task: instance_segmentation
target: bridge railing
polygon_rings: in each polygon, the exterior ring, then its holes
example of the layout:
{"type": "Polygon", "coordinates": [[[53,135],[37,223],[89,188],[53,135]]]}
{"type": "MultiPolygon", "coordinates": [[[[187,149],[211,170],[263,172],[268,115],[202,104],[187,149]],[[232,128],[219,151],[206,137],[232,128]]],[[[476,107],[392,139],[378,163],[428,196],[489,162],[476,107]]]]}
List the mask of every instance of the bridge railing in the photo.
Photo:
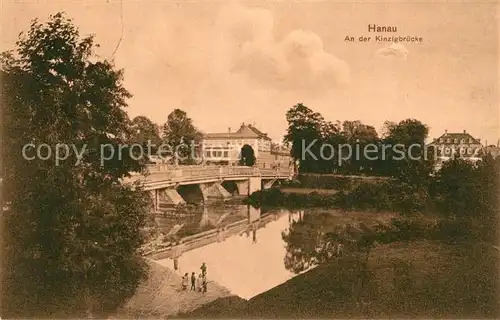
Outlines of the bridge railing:
{"type": "Polygon", "coordinates": [[[268,168],[264,169],[261,169],[259,170],[261,175],[264,176],[288,176],[292,174],[293,174],[293,172],[291,168],[283,168],[273,169],[268,168]]]}
{"type": "Polygon", "coordinates": [[[145,177],[141,175],[134,175],[125,181],[130,182],[139,179],[145,181],[168,181],[177,182],[187,180],[193,180],[207,178],[216,178],[223,179],[224,177],[237,176],[248,176],[279,177],[285,177],[289,176],[293,173],[291,168],[278,168],[274,169],[268,168],[263,168],[235,166],[226,166],[222,167],[218,166],[177,166],[177,167],[162,165],[156,165],[154,166],[148,166],[149,171],[149,175],[145,177]]]}
{"type": "Polygon", "coordinates": [[[222,175],[247,175],[249,176],[258,174],[258,170],[257,168],[249,167],[222,167],[221,174],[222,175]]]}
{"type": "Polygon", "coordinates": [[[220,168],[215,167],[192,167],[188,168],[177,169],[181,174],[182,179],[183,178],[191,178],[208,177],[219,176],[220,172],[220,168]]]}
{"type": "Polygon", "coordinates": [[[236,166],[221,166],[183,165],[176,166],[172,165],[160,164],[149,164],[145,167],[150,173],[167,172],[178,170],[189,170],[193,169],[197,170],[200,169],[207,170],[205,169],[220,168],[227,172],[240,172],[242,173],[259,171],[264,172],[288,172],[293,169],[290,167],[268,168],[260,166],[256,167],[236,166]]]}

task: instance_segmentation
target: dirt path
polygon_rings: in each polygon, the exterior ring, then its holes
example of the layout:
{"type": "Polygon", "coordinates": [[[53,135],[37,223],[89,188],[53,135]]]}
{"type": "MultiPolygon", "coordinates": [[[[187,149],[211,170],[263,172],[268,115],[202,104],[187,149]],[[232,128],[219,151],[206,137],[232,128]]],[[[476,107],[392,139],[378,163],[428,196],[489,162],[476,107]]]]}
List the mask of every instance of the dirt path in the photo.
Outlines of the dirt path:
{"type": "Polygon", "coordinates": [[[208,291],[203,293],[186,290],[181,290],[181,277],[173,271],[159,264],[152,260],[148,260],[151,267],[149,279],[145,283],[141,284],[136,293],[117,314],[117,318],[164,318],[167,316],[173,316],[179,313],[185,313],[220,298],[227,297],[232,295],[227,289],[213,282],[208,281],[208,291]]]}

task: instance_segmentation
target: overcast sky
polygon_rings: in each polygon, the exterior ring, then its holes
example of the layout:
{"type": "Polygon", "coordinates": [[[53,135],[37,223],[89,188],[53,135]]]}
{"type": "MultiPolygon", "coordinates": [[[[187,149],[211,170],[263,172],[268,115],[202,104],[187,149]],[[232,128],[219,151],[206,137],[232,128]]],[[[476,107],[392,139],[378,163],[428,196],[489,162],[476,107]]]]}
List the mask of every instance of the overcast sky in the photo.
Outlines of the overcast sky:
{"type": "Polygon", "coordinates": [[[113,59],[112,53],[118,45],[114,59],[117,66],[125,70],[125,85],[134,96],[129,102],[129,116],[144,115],[161,124],[175,107],[185,110],[199,128],[206,132],[225,132],[229,126],[235,129],[243,122],[252,123],[275,139],[280,139],[286,128],[285,112],[297,102],[302,102],[329,120],[358,120],[374,126],[379,132],[385,120],[398,121],[409,117],[419,119],[430,126],[430,137],[438,137],[446,128],[450,132],[461,132],[465,129],[476,137],[495,144],[499,136],[499,82],[497,9],[494,2],[472,3],[406,3],[402,1],[373,3],[283,1],[279,2],[247,1],[239,3],[224,1],[122,1],[23,1],[3,0],[2,48],[12,48],[20,31],[28,29],[31,18],[46,20],[49,14],[64,11],[74,20],[84,35],[93,33],[101,46],[97,52],[103,58],[113,59]],[[386,45],[374,42],[373,35],[368,33],[368,24],[397,26],[397,35],[423,37],[423,43],[394,46],[395,56],[380,55],[386,45]],[[373,36],[369,43],[344,42],[346,36],[358,37],[363,35],[373,36]]]}

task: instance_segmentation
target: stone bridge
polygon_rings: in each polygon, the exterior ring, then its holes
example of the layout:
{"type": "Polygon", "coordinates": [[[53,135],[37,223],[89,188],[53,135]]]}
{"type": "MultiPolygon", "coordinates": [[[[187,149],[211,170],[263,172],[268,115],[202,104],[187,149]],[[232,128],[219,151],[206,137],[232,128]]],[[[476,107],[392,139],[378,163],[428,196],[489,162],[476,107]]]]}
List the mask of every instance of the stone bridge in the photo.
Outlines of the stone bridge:
{"type": "Polygon", "coordinates": [[[145,190],[150,191],[155,212],[161,211],[163,207],[182,204],[192,200],[199,199],[205,201],[210,198],[224,199],[236,195],[247,196],[258,190],[270,188],[276,181],[292,178],[294,174],[293,170],[288,168],[268,169],[239,166],[179,166],[175,167],[164,165],[149,165],[146,174],[135,174],[130,178],[126,179],[125,183],[139,182],[145,190]]]}

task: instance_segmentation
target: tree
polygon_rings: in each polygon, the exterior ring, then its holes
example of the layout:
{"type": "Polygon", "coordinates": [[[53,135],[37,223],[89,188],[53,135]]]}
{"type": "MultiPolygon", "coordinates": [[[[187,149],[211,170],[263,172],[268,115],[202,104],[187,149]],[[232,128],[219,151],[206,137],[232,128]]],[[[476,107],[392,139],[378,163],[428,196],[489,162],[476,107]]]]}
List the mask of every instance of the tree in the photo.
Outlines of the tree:
{"type": "Polygon", "coordinates": [[[288,124],[288,128],[287,133],[284,138],[284,142],[292,144],[291,151],[291,156],[297,161],[299,161],[299,172],[317,172],[318,169],[319,149],[321,145],[321,130],[323,127],[324,118],[318,113],[314,112],[303,104],[299,103],[287,111],[286,117],[288,124]],[[304,150],[313,143],[313,147],[308,150],[313,150],[312,152],[313,156],[304,150]]]}
{"type": "Polygon", "coordinates": [[[156,153],[158,149],[162,142],[161,143],[160,131],[158,126],[148,118],[144,116],[138,116],[133,119],[131,123],[132,129],[132,143],[137,143],[143,146],[143,147],[148,145],[150,141],[152,153],[156,153]]]}
{"type": "Polygon", "coordinates": [[[378,148],[379,146],[379,140],[377,132],[373,126],[366,125],[357,120],[355,121],[345,121],[342,125],[342,134],[345,140],[351,147],[351,152],[352,154],[342,166],[343,171],[350,174],[371,173],[374,169],[376,162],[372,157],[378,158],[378,154],[368,154],[372,149],[367,149],[367,145],[372,145],[378,148]]]}
{"type": "Polygon", "coordinates": [[[428,178],[433,166],[433,153],[425,153],[425,141],[428,135],[428,127],[417,119],[406,119],[398,123],[386,122],[384,130],[384,137],[381,143],[387,147],[387,151],[379,164],[378,169],[381,173],[395,177],[399,177],[406,182],[408,177],[414,177],[412,184],[424,185],[428,183],[428,178]]]}
{"type": "Polygon", "coordinates": [[[480,163],[476,164],[463,159],[453,159],[444,163],[441,169],[436,175],[433,187],[433,194],[438,200],[441,212],[454,216],[460,217],[462,216],[489,220],[498,215],[498,178],[500,170],[497,162],[489,155],[484,158],[480,163]]]}
{"type": "Polygon", "coordinates": [[[378,135],[374,127],[363,124],[361,121],[358,120],[354,121],[344,121],[342,125],[342,133],[349,142],[353,143],[357,142],[366,143],[370,143],[378,140],[378,135]]]}
{"type": "Polygon", "coordinates": [[[63,14],[57,13],[45,25],[33,20],[29,32],[21,34],[15,51],[2,56],[2,112],[3,119],[2,148],[5,152],[2,164],[3,188],[4,223],[2,271],[3,295],[2,315],[6,317],[80,317],[98,311],[111,311],[133,294],[139,282],[146,274],[145,262],[137,253],[143,241],[140,231],[145,221],[150,201],[141,188],[123,185],[120,181],[132,171],[142,170],[140,164],[130,156],[128,148],[122,148],[123,155],[117,154],[119,147],[131,140],[129,120],[124,109],[129,94],[122,84],[123,74],[107,61],[96,61],[92,51],[94,44],[92,37],[81,38],[78,29],[63,14]],[[64,161],[55,162],[54,155],[45,161],[36,156],[35,148],[25,148],[30,143],[37,145],[44,143],[54,152],[57,144],[68,147],[62,155],[68,156],[64,161]],[[75,150],[84,151],[78,156],[75,150]]]}
{"type": "Polygon", "coordinates": [[[187,116],[187,113],[179,109],[174,109],[168,116],[167,122],[163,125],[163,142],[171,148],[172,152],[172,156],[176,156],[183,163],[187,164],[195,162],[199,151],[199,144],[202,138],[202,135],[194,125],[192,119],[187,116]]]}
{"type": "Polygon", "coordinates": [[[239,162],[240,165],[247,166],[252,166],[254,165],[256,160],[253,148],[249,145],[245,144],[242,148],[241,150],[241,154],[239,162]]]}

